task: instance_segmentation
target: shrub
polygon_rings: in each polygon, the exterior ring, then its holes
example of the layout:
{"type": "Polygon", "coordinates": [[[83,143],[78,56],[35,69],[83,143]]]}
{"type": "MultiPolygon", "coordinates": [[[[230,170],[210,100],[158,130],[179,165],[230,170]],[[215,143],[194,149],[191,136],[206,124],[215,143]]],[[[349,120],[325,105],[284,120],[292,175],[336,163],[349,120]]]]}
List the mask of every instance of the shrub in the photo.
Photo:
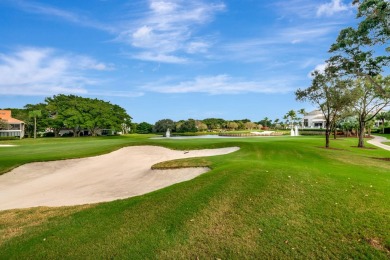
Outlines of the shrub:
{"type": "Polygon", "coordinates": [[[15,140],[21,139],[18,137],[0,137],[0,141],[15,140]]]}
{"type": "Polygon", "coordinates": [[[54,137],[55,136],[54,132],[45,132],[44,134],[43,132],[43,137],[54,137]]]}

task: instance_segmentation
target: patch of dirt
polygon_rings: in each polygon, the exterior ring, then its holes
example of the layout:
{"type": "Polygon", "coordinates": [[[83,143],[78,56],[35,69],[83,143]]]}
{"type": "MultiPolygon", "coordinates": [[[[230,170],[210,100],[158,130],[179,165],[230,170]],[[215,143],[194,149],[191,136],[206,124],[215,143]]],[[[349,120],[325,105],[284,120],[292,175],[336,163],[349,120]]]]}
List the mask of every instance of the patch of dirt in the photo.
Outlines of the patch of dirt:
{"type": "Polygon", "coordinates": [[[390,158],[383,158],[373,157],[369,157],[372,159],[381,160],[386,161],[390,161],[390,158]]]}
{"type": "Polygon", "coordinates": [[[378,148],[368,147],[364,147],[352,146],[350,147],[362,149],[372,150],[376,150],[378,148]]]}
{"type": "Polygon", "coordinates": [[[381,251],[386,252],[389,256],[390,254],[390,249],[385,246],[381,243],[380,239],[376,238],[367,238],[369,239],[365,239],[367,243],[371,245],[374,248],[381,251]]]}

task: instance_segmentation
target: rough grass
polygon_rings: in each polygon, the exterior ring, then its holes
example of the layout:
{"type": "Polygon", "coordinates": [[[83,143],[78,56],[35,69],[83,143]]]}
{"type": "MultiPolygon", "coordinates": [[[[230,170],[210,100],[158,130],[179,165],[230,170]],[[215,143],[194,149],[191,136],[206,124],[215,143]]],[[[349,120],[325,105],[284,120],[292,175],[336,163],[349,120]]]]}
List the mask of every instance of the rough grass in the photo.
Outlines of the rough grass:
{"type": "MultiPolygon", "coordinates": [[[[356,140],[346,139],[331,142],[332,149],[323,149],[324,140],[320,137],[291,137],[179,140],[147,140],[140,137],[124,137],[115,139],[93,139],[93,144],[83,140],[72,140],[72,146],[82,149],[66,155],[71,157],[106,152],[127,145],[139,144],[158,145],[181,150],[238,146],[242,149],[234,153],[222,156],[170,161],[156,167],[208,166],[213,170],[192,180],[141,196],[112,202],[96,204],[90,207],[43,208],[0,211],[0,234],[12,232],[3,230],[23,229],[1,238],[0,249],[0,258],[59,258],[63,259],[86,258],[177,259],[264,259],[287,259],[291,258],[318,259],[388,259],[390,244],[390,206],[390,165],[387,161],[372,159],[389,157],[390,152],[379,149],[359,149],[354,147],[356,140]]],[[[46,146],[50,152],[53,140],[36,144],[43,159],[53,159],[53,155],[45,154],[46,146]]],[[[67,142],[54,145],[61,151],[66,151],[67,142]]],[[[15,163],[38,159],[34,156],[26,159],[22,155],[15,163]]],[[[26,144],[25,150],[34,151],[31,144],[26,144]]]]}

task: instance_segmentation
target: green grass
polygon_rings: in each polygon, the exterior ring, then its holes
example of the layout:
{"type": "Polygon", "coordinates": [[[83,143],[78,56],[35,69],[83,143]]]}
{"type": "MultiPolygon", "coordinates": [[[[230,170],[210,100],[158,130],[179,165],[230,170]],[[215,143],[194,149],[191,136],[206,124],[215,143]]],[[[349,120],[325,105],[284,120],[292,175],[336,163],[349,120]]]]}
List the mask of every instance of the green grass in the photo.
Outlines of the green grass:
{"type": "Polygon", "coordinates": [[[173,140],[166,139],[152,140],[140,136],[121,137],[25,140],[10,142],[21,146],[9,148],[0,148],[0,172],[29,161],[63,159],[100,154],[129,145],[159,145],[175,149],[192,149],[237,146],[241,148],[238,152],[222,156],[171,161],[155,167],[208,166],[213,170],[192,180],[174,185],[142,196],[87,206],[0,211],[0,258],[68,259],[83,258],[174,259],[261,259],[265,258],[284,259],[293,258],[314,259],[388,259],[390,255],[390,162],[373,158],[390,158],[390,152],[368,146],[369,150],[356,148],[357,140],[353,138],[340,138],[331,142],[332,149],[323,149],[323,137],[291,137],[173,140]]]}

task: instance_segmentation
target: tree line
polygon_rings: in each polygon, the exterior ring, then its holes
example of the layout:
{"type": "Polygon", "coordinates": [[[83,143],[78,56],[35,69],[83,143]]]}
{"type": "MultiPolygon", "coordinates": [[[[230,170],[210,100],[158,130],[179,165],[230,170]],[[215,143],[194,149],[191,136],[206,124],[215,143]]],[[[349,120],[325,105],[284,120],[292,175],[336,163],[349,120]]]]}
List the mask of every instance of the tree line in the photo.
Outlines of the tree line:
{"type": "Polygon", "coordinates": [[[356,28],[349,27],[341,30],[334,44],[330,46],[329,52],[331,56],[326,62],[326,67],[324,71],[315,70],[312,74],[312,81],[311,86],[305,89],[298,89],[295,93],[297,101],[308,101],[316,105],[322,112],[326,121],[326,131],[325,146],[329,148],[330,134],[337,126],[337,122],[352,116],[357,118],[358,126],[358,147],[364,147],[364,137],[366,132],[367,124],[371,121],[386,107],[390,104],[390,79],[388,67],[390,61],[389,48],[390,30],[390,2],[385,0],[354,0],[353,4],[358,6],[357,18],[359,23],[356,28]]]}
{"type": "Polygon", "coordinates": [[[152,125],[146,122],[142,122],[138,124],[133,124],[133,131],[137,133],[165,133],[169,128],[170,131],[180,133],[213,131],[240,130],[247,130],[264,129],[266,125],[271,126],[272,119],[267,121],[262,120],[258,122],[253,122],[249,119],[235,120],[226,120],[219,118],[206,118],[208,119],[199,120],[191,119],[175,121],[171,119],[163,119],[159,120],[152,125]]]}
{"type": "Polygon", "coordinates": [[[273,120],[267,117],[265,117],[261,120],[253,122],[249,119],[231,120],[227,120],[220,118],[208,118],[201,120],[191,119],[175,121],[171,119],[163,119],[159,120],[153,124],[146,122],[136,123],[132,123],[132,133],[138,133],[142,134],[151,133],[165,133],[169,128],[171,132],[184,133],[188,132],[223,131],[252,130],[284,129],[286,129],[294,125],[301,125],[303,117],[307,112],[303,109],[296,110],[298,111],[292,110],[288,111],[284,116],[282,120],[278,118],[273,120]],[[297,115],[303,116],[301,118],[297,115]]]}

